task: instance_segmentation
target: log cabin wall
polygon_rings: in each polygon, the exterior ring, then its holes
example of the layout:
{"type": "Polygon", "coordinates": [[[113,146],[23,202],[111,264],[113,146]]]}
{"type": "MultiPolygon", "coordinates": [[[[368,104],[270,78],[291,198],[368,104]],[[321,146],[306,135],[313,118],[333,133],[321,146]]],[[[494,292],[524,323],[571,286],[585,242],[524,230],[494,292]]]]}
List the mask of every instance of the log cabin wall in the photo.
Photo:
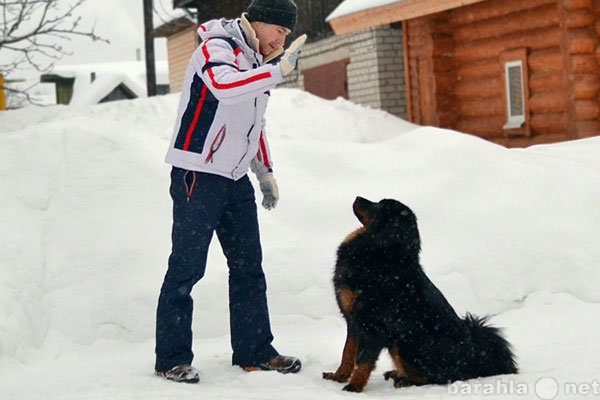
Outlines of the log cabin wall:
{"type": "Polygon", "coordinates": [[[506,0],[502,1],[487,1],[411,20],[404,22],[407,70],[406,76],[411,120],[417,123],[440,126],[474,134],[503,145],[518,147],[580,138],[600,134],[600,44],[600,0],[506,0]],[[521,60],[523,65],[524,119],[520,126],[507,128],[508,108],[505,62],[521,60]]]}
{"type": "Polygon", "coordinates": [[[598,60],[598,52],[600,48],[599,36],[596,28],[600,20],[600,0],[563,0],[558,3],[563,5],[559,13],[561,21],[563,40],[562,45],[565,56],[565,69],[568,81],[568,92],[571,96],[568,108],[570,119],[569,132],[571,138],[581,138],[600,134],[600,104],[599,100],[600,78],[600,70],[598,60]]]}

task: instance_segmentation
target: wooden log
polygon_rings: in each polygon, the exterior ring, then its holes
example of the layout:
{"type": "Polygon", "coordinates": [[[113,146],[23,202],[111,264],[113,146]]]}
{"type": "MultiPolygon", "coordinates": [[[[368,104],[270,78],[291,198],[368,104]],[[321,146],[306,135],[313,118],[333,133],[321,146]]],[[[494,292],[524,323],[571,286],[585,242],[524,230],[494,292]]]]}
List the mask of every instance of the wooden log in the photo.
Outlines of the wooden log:
{"type": "Polygon", "coordinates": [[[451,78],[454,74],[453,75],[454,68],[454,64],[451,59],[447,58],[434,58],[433,69],[434,72],[437,76],[442,75],[448,75],[448,78],[451,78]]]}
{"type": "Polygon", "coordinates": [[[506,105],[504,99],[500,97],[495,97],[493,98],[489,98],[473,100],[463,101],[458,102],[458,111],[461,117],[488,117],[501,116],[505,114],[506,105]]]}
{"type": "Polygon", "coordinates": [[[537,136],[531,138],[529,146],[551,143],[562,142],[572,139],[566,131],[561,131],[555,133],[547,132],[537,136]]]}
{"type": "Polygon", "coordinates": [[[575,54],[568,58],[569,72],[579,74],[594,74],[598,73],[598,63],[596,60],[596,54],[575,54]]]}
{"type": "Polygon", "coordinates": [[[556,27],[542,29],[532,30],[486,40],[482,40],[474,42],[457,43],[455,51],[455,60],[458,62],[468,62],[495,57],[502,52],[508,49],[527,48],[534,50],[556,47],[560,45],[561,34],[560,30],[556,27]]]}
{"type": "Polygon", "coordinates": [[[437,112],[440,118],[440,127],[443,127],[451,129],[456,125],[456,121],[458,120],[458,116],[455,111],[451,111],[443,110],[443,109],[437,112]]]}
{"type": "Polygon", "coordinates": [[[529,147],[534,145],[552,143],[566,141],[570,139],[566,133],[563,132],[559,133],[545,133],[537,135],[526,137],[509,137],[505,139],[497,142],[509,148],[522,148],[529,147]]]}
{"type": "Polygon", "coordinates": [[[531,73],[529,80],[529,88],[531,94],[535,94],[545,92],[564,92],[566,85],[564,74],[560,73],[552,72],[544,72],[540,73],[531,73]]]}
{"type": "Polygon", "coordinates": [[[432,52],[434,56],[448,56],[448,57],[452,56],[454,48],[454,41],[450,38],[445,38],[440,40],[436,39],[433,45],[433,50],[432,52]]]}
{"type": "Polygon", "coordinates": [[[444,35],[451,37],[453,33],[452,29],[448,21],[448,13],[442,12],[443,13],[432,14],[428,15],[428,19],[430,23],[430,26],[433,32],[441,37],[444,35]]]}
{"type": "Polygon", "coordinates": [[[600,107],[597,100],[580,100],[574,101],[575,120],[579,121],[596,120],[600,115],[600,107]]]}
{"type": "Polygon", "coordinates": [[[537,134],[566,133],[567,131],[567,115],[563,112],[558,113],[550,114],[532,114],[530,118],[530,124],[532,133],[537,134]]]}
{"type": "Polygon", "coordinates": [[[600,120],[591,120],[589,121],[579,121],[575,123],[576,131],[576,138],[583,138],[600,135],[600,120]]]}
{"type": "Polygon", "coordinates": [[[456,114],[455,108],[456,106],[456,100],[451,96],[438,96],[437,104],[438,106],[438,113],[442,113],[442,110],[452,110],[451,113],[456,114]]]}
{"type": "Polygon", "coordinates": [[[451,78],[450,76],[446,77],[442,77],[438,76],[435,83],[436,87],[436,92],[438,95],[451,95],[454,91],[454,82],[451,78]]]}
{"type": "Polygon", "coordinates": [[[572,10],[591,9],[592,7],[592,0],[560,0],[558,4],[562,3],[562,6],[567,10],[572,10]]]}
{"type": "Polygon", "coordinates": [[[576,100],[582,100],[593,99],[597,97],[600,92],[600,75],[580,75],[575,77],[572,81],[572,88],[573,98],[576,100]]]}
{"type": "Polygon", "coordinates": [[[502,127],[506,122],[506,117],[496,116],[480,118],[460,118],[455,125],[455,129],[461,132],[463,132],[477,135],[485,139],[489,139],[503,136],[502,131],[502,127]]]}
{"type": "Polygon", "coordinates": [[[576,28],[581,28],[593,26],[594,22],[596,19],[595,15],[587,9],[577,10],[571,11],[564,17],[564,21],[565,27],[569,29],[576,28]]]}
{"type": "Polygon", "coordinates": [[[590,54],[594,53],[598,45],[598,36],[594,32],[587,28],[581,28],[579,29],[571,29],[567,31],[566,35],[566,39],[567,51],[571,54],[590,54]]]}
{"type": "Polygon", "coordinates": [[[540,93],[531,95],[529,101],[529,109],[532,114],[548,114],[565,112],[567,103],[565,94],[562,92],[547,92],[545,93],[540,93]]]}
{"type": "Polygon", "coordinates": [[[522,11],[517,13],[509,14],[496,18],[467,25],[459,26],[454,26],[454,39],[458,42],[486,39],[522,32],[525,27],[528,30],[540,29],[557,26],[559,22],[559,18],[558,11],[555,5],[546,5],[536,9],[522,11]]]}
{"type": "Polygon", "coordinates": [[[502,96],[504,91],[504,80],[498,76],[492,79],[464,80],[457,82],[454,86],[454,94],[458,100],[464,101],[488,98],[502,96]]]}
{"type": "Polygon", "coordinates": [[[457,80],[471,80],[488,78],[498,76],[502,71],[502,67],[499,63],[496,57],[477,61],[466,64],[458,64],[455,72],[457,80]]]}
{"type": "Polygon", "coordinates": [[[457,9],[450,14],[449,20],[452,26],[469,24],[475,22],[503,16],[509,14],[550,4],[556,5],[556,0],[529,0],[525,1],[501,1],[485,2],[457,9]]]}
{"type": "Polygon", "coordinates": [[[553,48],[536,51],[531,52],[528,58],[528,66],[532,74],[533,73],[538,73],[564,71],[563,55],[559,47],[553,47],[553,48]]]}

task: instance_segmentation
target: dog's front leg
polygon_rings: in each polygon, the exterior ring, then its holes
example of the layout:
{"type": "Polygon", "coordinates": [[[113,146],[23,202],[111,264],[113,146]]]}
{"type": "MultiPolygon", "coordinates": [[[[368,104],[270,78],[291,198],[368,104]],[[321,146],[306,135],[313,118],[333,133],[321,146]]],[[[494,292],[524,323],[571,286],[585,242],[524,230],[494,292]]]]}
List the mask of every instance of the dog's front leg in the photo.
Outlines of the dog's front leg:
{"type": "Polygon", "coordinates": [[[342,390],[353,392],[362,392],[368,381],[372,372],[375,368],[376,362],[383,347],[383,344],[376,334],[369,333],[365,334],[364,332],[358,336],[358,343],[355,366],[348,384],[342,390]]]}
{"type": "Polygon", "coordinates": [[[416,385],[423,385],[427,383],[427,379],[416,375],[405,363],[400,354],[397,345],[389,349],[390,355],[396,368],[395,370],[388,371],[383,374],[386,381],[390,379],[394,380],[394,388],[400,388],[416,385]]]}
{"type": "Polygon", "coordinates": [[[358,344],[356,335],[352,334],[349,327],[347,327],[347,336],[343,351],[341,363],[336,372],[323,372],[323,379],[332,380],[338,382],[347,382],[351,375],[354,369],[358,344]]]}
{"type": "Polygon", "coordinates": [[[351,376],[350,381],[343,389],[343,390],[351,392],[362,392],[368,381],[372,372],[375,368],[375,362],[362,362],[364,363],[359,363],[355,366],[351,376]]]}

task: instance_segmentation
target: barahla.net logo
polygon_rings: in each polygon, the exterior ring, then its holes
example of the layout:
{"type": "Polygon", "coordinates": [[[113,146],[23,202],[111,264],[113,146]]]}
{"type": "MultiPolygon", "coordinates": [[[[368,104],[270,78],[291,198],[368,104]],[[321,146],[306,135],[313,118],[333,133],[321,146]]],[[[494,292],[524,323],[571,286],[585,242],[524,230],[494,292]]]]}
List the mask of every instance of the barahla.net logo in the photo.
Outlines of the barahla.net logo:
{"type": "Polygon", "coordinates": [[[561,383],[556,379],[549,377],[538,378],[532,389],[528,383],[511,379],[507,380],[496,380],[484,383],[471,381],[467,382],[458,381],[448,384],[448,394],[457,396],[480,395],[513,395],[517,396],[526,395],[533,392],[540,400],[554,400],[559,394],[562,396],[571,396],[579,398],[582,396],[600,396],[600,381],[594,380],[591,382],[583,382],[575,383],[573,382],[561,383]]]}

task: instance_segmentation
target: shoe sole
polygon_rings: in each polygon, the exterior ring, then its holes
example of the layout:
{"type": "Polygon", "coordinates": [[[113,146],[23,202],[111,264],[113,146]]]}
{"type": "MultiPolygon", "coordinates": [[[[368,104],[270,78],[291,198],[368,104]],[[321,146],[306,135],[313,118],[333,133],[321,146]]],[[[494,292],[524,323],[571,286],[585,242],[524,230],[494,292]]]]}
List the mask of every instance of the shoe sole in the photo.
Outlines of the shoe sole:
{"type": "Polygon", "coordinates": [[[173,382],[180,383],[187,383],[192,384],[199,383],[199,376],[198,376],[191,378],[174,378],[165,376],[165,374],[161,372],[156,372],[155,375],[162,378],[173,382]]]}
{"type": "Polygon", "coordinates": [[[283,369],[279,369],[266,366],[252,366],[242,367],[242,369],[248,372],[261,371],[276,371],[283,374],[294,373],[299,372],[302,366],[300,360],[295,360],[292,365],[288,367],[283,369]]]}

